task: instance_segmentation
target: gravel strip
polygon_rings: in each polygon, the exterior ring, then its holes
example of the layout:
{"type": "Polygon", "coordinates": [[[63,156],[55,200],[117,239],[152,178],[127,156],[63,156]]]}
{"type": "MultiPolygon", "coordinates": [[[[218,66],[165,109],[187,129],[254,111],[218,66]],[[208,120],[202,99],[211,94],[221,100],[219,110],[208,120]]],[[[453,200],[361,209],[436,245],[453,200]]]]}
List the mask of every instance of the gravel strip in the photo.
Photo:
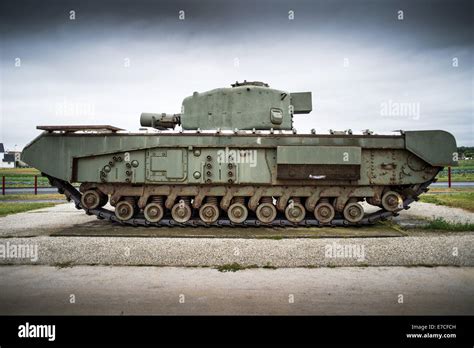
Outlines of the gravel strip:
{"type": "Polygon", "coordinates": [[[458,223],[474,223],[474,213],[460,208],[455,208],[451,207],[441,206],[433,204],[421,202],[415,202],[411,204],[409,209],[400,213],[400,216],[395,219],[396,222],[398,220],[403,221],[404,219],[417,218],[423,218],[432,220],[438,218],[442,218],[449,222],[458,223]]]}
{"type": "Polygon", "coordinates": [[[81,210],[77,210],[73,203],[66,203],[62,204],[59,204],[53,207],[39,209],[21,213],[6,216],[0,218],[0,236],[16,232],[28,231],[42,229],[47,229],[54,230],[74,225],[96,220],[96,216],[88,216],[81,210]]]}
{"type": "Polygon", "coordinates": [[[169,266],[212,266],[236,263],[246,266],[302,267],[363,266],[426,266],[441,265],[474,266],[474,235],[468,232],[441,235],[413,236],[390,238],[352,238],[286,239],[278,240],[256,239],[178,238],[134,238],[112,237],[57,237],[7,238],[1,239],[0,244],[6,248],[13,245],[23,245],[38,246],[37,261],[28,254],[21,258],[0,258],[0,264],[36,264],[65,266],[71,265],[146,265],[169,266]]]}
{"type": "MultiPolygon", "coordinates": [[[[8,235],[11,237],[0,239],[0,245],[28,245],[38,245],[38,261],[31,261],[31,257],[21,258],[12,258],[2,254],[0,248],[0,264],[32,264],[55,265],[84,264],[126,265],[191,266],[213,266],[237,263],[246,266],[302,267],[337,266],[398,266],[441,265],[474,266],[474,234],[470,232],[448,233],[429,233],[422,235],[411,234],[403,237],[383,238],[346,238],[290,239],[274,240],[270,239],[208,238],[74,237],[50,237],[44,235],[67,228],[97,220],[95,216],[88,216],[81,211],[76,210],[72,204],[62,204],[57,206],[0,218],[0,237],[8,235]],[[30,238],[21,238],[23,234],[30,238]]],[[[417,202],[409,211],[400,214],[408,219],[416,215],[454,217],[462,216],[471,218],[474,214],[458,209],[417,202]]]]}

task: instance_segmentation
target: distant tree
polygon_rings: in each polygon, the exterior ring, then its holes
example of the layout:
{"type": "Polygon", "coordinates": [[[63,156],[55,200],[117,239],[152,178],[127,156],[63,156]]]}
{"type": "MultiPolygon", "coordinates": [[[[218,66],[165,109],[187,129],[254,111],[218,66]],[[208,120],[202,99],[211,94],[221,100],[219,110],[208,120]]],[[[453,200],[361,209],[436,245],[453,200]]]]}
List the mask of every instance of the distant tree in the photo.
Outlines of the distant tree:
{"type": "Polygon", "coordinates": [[[460,156],[461,158],[464,154],[465,157],[473,157],[474,155],[474,147],[470,147],[462,146],[457,148],[458,153],[460,156]]]}

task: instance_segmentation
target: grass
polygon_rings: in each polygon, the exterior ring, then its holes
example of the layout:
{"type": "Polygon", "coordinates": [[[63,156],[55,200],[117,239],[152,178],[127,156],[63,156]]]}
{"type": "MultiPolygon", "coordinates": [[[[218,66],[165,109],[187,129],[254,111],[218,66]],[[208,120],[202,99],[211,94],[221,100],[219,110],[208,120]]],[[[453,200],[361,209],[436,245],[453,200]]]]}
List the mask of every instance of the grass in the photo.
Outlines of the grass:
{"type": "Polygon", "coordinates": [[[59,269],[68,268],[72,268],[74,266],[74,262],[72,261],[65,261],[67,262],[57,263],[54,265],[59,269]]]}
{"type": "Polygon", "coordinates": [[[460,160],[459,162],[459,166],[462,167],[473,167],[474,169],[474,159],[470,159],[472,160],[460,160]]]}
{"type": "Polygon", "coordinates": [[[472,223],[452,223],[447,221],[442,218],[438,218],[430,221],[425,225],[421,228],[428,230],[435,230],[456,231],[474,231],[474,224],[472,223]]]}
{"type": "Polygon", "coordinates": [[[257,236],[257,238],[267,239],[276,240],[282,240],[283,238],[283,236],[257,236]]]}
{"type": "MultiPolygon", "coordinates": [[[[466,174],[453,174],[452,177],[451,181],[454,182],[473,182],[474,180],[474,174],[470,173],[466,174]]],[[[438,182],[448,182],[448,178],[449,177],[445,176],[438,175],[438,182]]]]}
{"type": "Polygon", "coordinates": [[[28,176],[41,175],[40,171],[34,168],[0,168],[0,176],[4,175],[7,176],[19,176],[23,175],[24,176],[28,176]]]}
{"type": "MultiPolygon", "coordinates": [[[[6,187],[9,188],[32,187],[34,187],[34,177],[30,176],[7,176],[5,177],[6,187]]],[[[37,182],[38,187],[49,187],[51,186],[47,178],[39,176],[38,175],[37,182]]]]}
{"type": "Polygon", "coordinates": [[[32,194],[14,194],[10,195],[0,195],[0,201],[24,200],[65,200],[65,196],[62,194],[40,194],[36,195],[32,194]]]}
{"type": "Polygon", "coordinates": [[[241,270],[257,268],[259,267],[257,265],[253,265],[245,266],[235,262],[231,264],[226,264],[216,267],[217,270],[221,272],[235,272],[241,270]]]}
{"type": "Polygon", "coordinates": [[[0,202],[0,217],[7,216],[7,215],[19,213],[38,209],[50,207],[54,206],[58,203],[43,203],[39,202],[29,203],[12,203],[0,202]]]}
{"type": "MultiPolygon", "coordinates": [[[[253,269],[260,268],[258,265],[255,264],[247,266],[242,265],[238,263],[235,262],[231,264],[226,264],[216,267],[217,270],[221,272],[235,272],[240,270],[253,269]]],[[[270,262],[268,262],[263,266],[261,268],[265,269],[277,269],[277,267],[273,266],[272,266],[270,262]]]]}
{"type": "MultiPolygon", "coordinates": [[[[457,167],[452,167],[452,181],[455,182],[467,181],[470,182],[474,181],[474,160],[461,160],[458,162],[459,166],[457,167]]],[[[446,168],[438,174],[438,182],[448,182],[448,168],[446,168]]]]}
{"type": "Polygon", "coordinates": [[[270,264],[272,263],[268,262],[261,268],[268,269],[277,269],[277,267],[276,267],[270,264]]]}
{"type": "Polygon", "coordinates": [[[2,176],[5,176],[6,186],[8,188],[13,188],[34,187],[34,176],[37,175],[37,181],[38,187],[51,187],[49,180],[45,177],[41,176],[41,172],[36,169],[32,168],[0,168],[0,181],[2,176]]]}
{"type": "Polygon", "coordinates": [[[34,187],[34,176],[37,176],[38,183],[38,187],[49,187],[50,185],[48,180],[46,177],[42,177],[40,172],[36,169],[32,168],[0,168],[0,176],[5,176],[6,187],[34,187]]]}
{"type": "Polygon", "coordinates": [[[406,234],[406,230],[402,228],[399,224],[396,223],[392,220],[385,220],[383,221],[379,221],[378,220],[377,225],[382,226],[384,226],[390,229],[392,229],[404,235],[406,234]]]}
{"type": "Polygon", "coordinates": [[[431,194],[424,194],[420,196],[420,202],[431,203],[438,205],[453,207],[461,208],[474,213],[474,192],[456,192],[449,194],[439,194],[435,195],[431,194]]]}

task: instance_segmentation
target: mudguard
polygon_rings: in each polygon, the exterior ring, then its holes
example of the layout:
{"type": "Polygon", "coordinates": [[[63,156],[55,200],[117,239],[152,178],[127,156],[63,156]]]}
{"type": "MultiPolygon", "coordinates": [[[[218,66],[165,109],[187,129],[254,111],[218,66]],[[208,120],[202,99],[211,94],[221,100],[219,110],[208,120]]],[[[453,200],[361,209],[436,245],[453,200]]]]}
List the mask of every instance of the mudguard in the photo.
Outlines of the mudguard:
{"type": "Polygon", "coordinates": [[[448,132],[440,130],[428,130],[424,131],[405,131],[405,143],[406,149],[419,157],[428,163],[433,166],[454,166],[458,165],[457,160],[457,150],[456,141],[453,135],[448,132]]]}

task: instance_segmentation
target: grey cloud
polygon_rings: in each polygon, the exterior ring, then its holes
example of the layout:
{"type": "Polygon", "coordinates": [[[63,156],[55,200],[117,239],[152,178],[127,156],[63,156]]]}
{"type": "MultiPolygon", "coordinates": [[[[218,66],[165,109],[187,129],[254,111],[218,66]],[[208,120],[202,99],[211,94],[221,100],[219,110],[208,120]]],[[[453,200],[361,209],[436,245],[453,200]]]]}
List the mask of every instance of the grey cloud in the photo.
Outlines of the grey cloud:
{"type": "Polygon", "coordinates": [[[161,112],[179,112],[181,100],[195,90],[201,91],[227,85],[237,80],[262,80],[277,88],[293,91],[313,91],[315,107],[311,115],[296,116],[296,127],[306,131],[315,127],[320,133],[332,128],[361,130],[368,127],[382,133],[397,129],[444,129],[453,132],[461,145],[472,145],[473,117],[472,61],[473,47],[469,31],[473,27],[469,1],[437,2],[297,1],[249,1],[230,3],[217,1],[153,2],[149,1],[129,2],[43,2],[41,12],[35,3],[21,1],[2,3],[2,51],[0,65],[2,76],[0,139],[8,145],[25,144],[37,134],[34,128],[36,124],[85,123],[108,123],[134,130],[138,129],[138,116],[142,111],[161,112]],[[420,104],[420,117],[415,120],[407,117],[384,117],[380,115],[380,104],[389,100],[396,102],[412,102],[420,104]],[[78,21],[71,22],[64,18],[65,11],[73,7],[78,9],[78,21]],[[406,20],[401,22],[394,20],[397,8],[404,8],[406,20]],[[186,20],[180,23],[176,18],[178,8],[186,8],[186,20]],[[295,10],[295,21],[289,22],[286,16],[289,7],[295,10]],[[14,68],[15,57],[22,57],[22,68],[14,68]],[[452,67],[453,56],[459,59],[459,67],[452,67]],[[130,59],[130,68],[123,68],[124,59],[130,59]],[[63,113],[64,104],[76,111],[63,113]],[[343,61],[347,57],[350,67],[344,68],[343,61]],[[239,59],[240,67],[234,67],[234,58],[239,59]],[[84,111],[93,111],[88,117],[84,111]]]}

